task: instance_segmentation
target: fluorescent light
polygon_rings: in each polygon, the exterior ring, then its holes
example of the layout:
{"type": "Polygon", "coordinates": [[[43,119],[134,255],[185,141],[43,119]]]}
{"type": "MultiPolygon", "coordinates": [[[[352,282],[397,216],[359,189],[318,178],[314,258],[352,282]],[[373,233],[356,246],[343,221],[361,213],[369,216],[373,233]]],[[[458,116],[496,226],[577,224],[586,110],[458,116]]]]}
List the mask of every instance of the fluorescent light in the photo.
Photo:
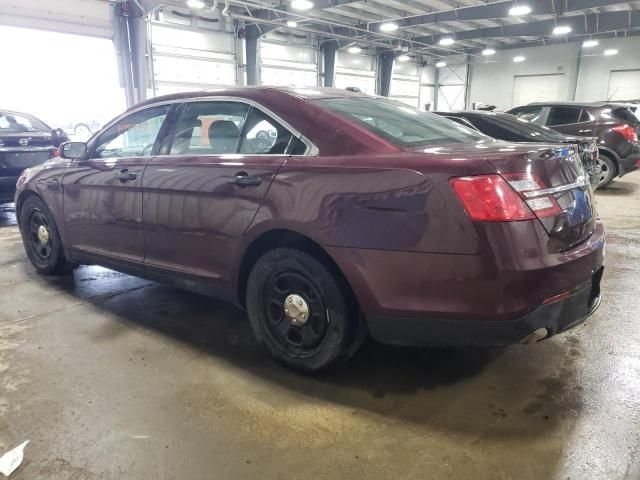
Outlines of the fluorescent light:
{"type": "Polygon", "coordinates": [[[308,10],[314,7],[314,3],[312,1],[308,0],[292,0],[291,5],[292,8],[296,10],[308,10]]]}
{"type": "Polygon", "coordinates": [[[410,59],[409,55],[403,54],[396,58],[401,62],[405,62],[409,60],[411,60],[410,59]]]}
{"type": "Polygon", "coordinates": [[[439,44],[442,46],[447,46],[451,45],[455,43],[455,40],[451,37],[444,37],[439,40],[439,44]]]}
{"type": "Polygon", "coordinates": [[[447,63],[443,61],[439,61],[434,65],[438,68],[446,67],[447,63]]]}
{"type": "Polygon", "coordinates": [[[287,21],[286,25],[289,27],[294,28],[298,26],[297,22],[295,21],[287,21]]]}
{"type": "Polygon", "coordinates": [[[553,30],[552,34],[557,35],[562,35],[570,33],[572,30],[571,26],[563,25],[561,26],[556,26],[553,30]]]}
{"type": "Polygon", "coordinates": [[[496,50],[489,48],[482,50],[482,55],[487,56],[494,55],[496,52],[496,50]]]}
{"type": "Polygon", "coordinates": [[[399,27],[398,24],[391,22],[385,22],[387,23],[382,23],[380,26],[380,30],[384,32],[392,32],[398,30],[399,27]]]}
{"type": "Polygon", "coordinates": [[[618,50],[616,49],[607,49],[604,51],[604,55],[609,56],[618,54],[618,50]]]}
{"type": "Polygon", "coordinates": [[[355,45],[348,48],[348,52],[352,54],[358,54],[362,52],[362,50],[359,46],[355,46],[355,45]]]}
{"type": "Polygon", "coordinates": [[[517,56],[513,58],[513,62],[518,63],[526,61],[524,56],[517,56]]]}
{"type": "Polygon", "coordinates": [[[203,1],[199,0],[187,0],[186,4],[189,8],[194,9],[201,9],[205,7],[205,3],[203,1]]]}
{"type": "Polygon", "coordinates": [[[509,15],[514,16],[522,16],[531,13],[531,9],[530,7],[525,5],[520,5],[522,6],[515,6],[509,9],[509,15]]]}
{"type": "Polygon", "coordinates": [[[582,46],[586,48],[594,47],[598,45],[599,45],[599,41],[595,40],[587,40],[583,42],[582,46]]]}

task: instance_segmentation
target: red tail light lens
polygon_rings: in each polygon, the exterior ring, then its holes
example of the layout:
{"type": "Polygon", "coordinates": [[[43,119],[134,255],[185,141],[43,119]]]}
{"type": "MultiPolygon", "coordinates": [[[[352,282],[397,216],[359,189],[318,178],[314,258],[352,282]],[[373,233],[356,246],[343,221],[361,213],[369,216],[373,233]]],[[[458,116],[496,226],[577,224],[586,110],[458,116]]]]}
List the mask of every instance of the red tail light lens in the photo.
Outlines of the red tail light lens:
{"type": "Polygon", "coordinates": [[[612,130],[622,136],[628,141],[633,142],[637,142],[638,140],[637,132],[633,126],[626,124],[622,124],[624,125],[619,125],[612,127],[612,130]]]}
{"type": "Polygon", "coordinates": [[[516,191],[500,175],[484,175],[469,177],[460,177],[451,179],[450,184],[460,199],[467,213],[471,219],[476,221],[499,222],[527,220],[534,219],[535,215],[516,191]]]}

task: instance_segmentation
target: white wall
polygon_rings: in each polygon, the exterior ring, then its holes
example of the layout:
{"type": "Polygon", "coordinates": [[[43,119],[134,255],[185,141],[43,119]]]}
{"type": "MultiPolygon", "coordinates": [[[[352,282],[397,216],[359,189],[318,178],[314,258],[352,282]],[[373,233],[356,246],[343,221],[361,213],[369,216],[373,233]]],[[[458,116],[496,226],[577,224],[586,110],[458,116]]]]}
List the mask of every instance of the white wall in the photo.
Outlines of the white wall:
{"type": "Polygon", "coordinates": [[[640,69],[640,37],[632,37],[628,38],[600,40],[600,45],[591,49],[583,49],[578,80],[576,95],[576,101],[589,101],[606,100],[608,91],[610,72],[614,70],[621,70],[640,69]],[[602,52],[610,48],[614,48],[620,51],[617,55],[603,57],[602,52]]]}
{"type": "Polygon", "coordinates": [[[498,51],[495,55],[489,57],[489,63],[481,63],[473,64],[471,74],[470,102],[490,104],[495,105],[500,109],[508,109],[517,105],[512,105],[514,77],[518,75],[564,74],[561,89],[561,98],[572,101],[577,69],[577,61],[580,43],[574,43],[498,51]],[[527,59],[520,63],[514,63],[512,59],[518,55],[522,55],[527,59]]]}

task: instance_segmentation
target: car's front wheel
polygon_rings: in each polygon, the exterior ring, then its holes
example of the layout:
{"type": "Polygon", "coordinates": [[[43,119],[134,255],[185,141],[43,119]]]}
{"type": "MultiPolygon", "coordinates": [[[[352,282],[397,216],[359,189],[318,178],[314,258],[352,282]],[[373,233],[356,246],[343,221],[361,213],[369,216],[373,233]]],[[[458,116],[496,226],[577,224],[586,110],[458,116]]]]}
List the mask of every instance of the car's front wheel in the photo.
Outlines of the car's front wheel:
{"type": "Polygon", "coordinates": [[[73,269],[76,265],[68,261],[65,257],[62,244],[55,221],[52,214],[46,205],[40,198],[33,196],[26,199],[20,210],[19,224],[24,247],[31,262],[40,273],[54,275],[66,273],[73,269]]]}
{"type": "Polygon", "coordinates": [[[599,179],[598,188],[604,188],[614,179],[617,174],[617,167],[614,161],[611,157],[606,154],[600,153],[598,160],[598,163],[601,168],[601,171],[599,179]]]}
{"type": "Polygon", "coordinates": [[[296,249],[283,248],[270,251],[258,259],[250,274],[247,285],[246,303],[249,319],[256,336],[276,359],[287,366],[308,373],[321,370],[347,356],[358,326],[357,318],[343,284],[324,264],[312,255],[296,249]]]}

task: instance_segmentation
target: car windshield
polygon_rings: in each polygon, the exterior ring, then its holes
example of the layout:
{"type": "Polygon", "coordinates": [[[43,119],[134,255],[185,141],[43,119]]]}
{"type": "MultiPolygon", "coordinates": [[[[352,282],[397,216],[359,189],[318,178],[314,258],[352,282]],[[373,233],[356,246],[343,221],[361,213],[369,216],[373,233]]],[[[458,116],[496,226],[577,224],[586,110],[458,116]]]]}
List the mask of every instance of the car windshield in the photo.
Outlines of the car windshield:
{"type": "Polygon", "coordinates": [[[50,131],[49,127],[39,120],[33,117],[22,115],[16,113],[0,112],[0,132],[5,133],[17,133],[43,131],[50,131]]]}
{"type": "Polygon", "coordinates": [[[488,139],[484,135],[467,127],[430,113],[419,110],[395,101],[371,97],[343,97],[330,99],[317,99],[317,103],[363,126],[372,132],[384,138],[401,147],[416,147],[437,144],[469,143],[488,139]]]}

